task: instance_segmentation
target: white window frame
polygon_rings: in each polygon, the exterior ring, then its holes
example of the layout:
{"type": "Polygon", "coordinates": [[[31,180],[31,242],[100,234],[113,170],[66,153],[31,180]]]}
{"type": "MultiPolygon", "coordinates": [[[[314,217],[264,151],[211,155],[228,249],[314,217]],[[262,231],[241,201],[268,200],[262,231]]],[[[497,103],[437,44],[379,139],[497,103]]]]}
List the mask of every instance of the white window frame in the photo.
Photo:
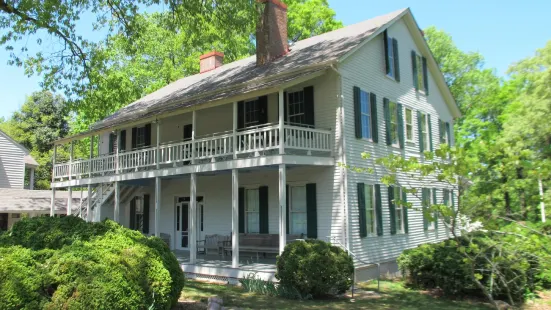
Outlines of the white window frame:
{"type": "Polygon", "coordinates": [[[287,93],[287,123],[291,125],[304,125],[306,122],[304,91],[303,89],[302,89],[294,91],[287,93]],[[298,114],[293,108],[292,110],[291,106],[296,104],[299,111],[298,114]],[[300,122],[292,121],[291,122],[292,118],[300,118],[300,122]],[[299,100],[295,101],[296,97],[297,96],[299,100]]]}
{"type": "Polygon", "coordinates": [[[400,147],[399,133],[398,122],[399,122],[398,117],[398,105],[397,103],[393,101],[389,101],[388,107],[390,116],[390,122],[389,126],[390,130],[390,135],[392,143],[391,145],[394,147],[400,147]],[[394,133],[396,139],[394,142],[393,139],[393,135],[394,133]],[[393,109],[393,105],[394,107],[394,112],[393,109]]]}
{"type": "Polygon", "coordinates": [[[259,210],[260,206],[259,195],[259,188],[246,188],[245,191],[245,233],[254,234],[259,234],[260,232],[260,214],[259,210]],[[258,225],[258,231],[251,231],[249,225],[249,217],[252,216],[256,216],[258,225]],[[252,192],[256,192],[256,210],[250,210],[249,198],[249,194],[252,192]]]}
{"type": "Polygon", "coordinates": [[[446,126],[446,122],[442,120],[439,120],[440,132],[441,130],[442,135],[442,139],[439,140],[440,144],[445,144],[449,145],[449,139],[447,130],[446,126]]]}
{"type": "Polygon", "coordinates": [[[404,115],[405,131],[405,141],[409,143],[414,143],[415,135],[414,118],[413,109],[408,107],[405,107],[404,115]],[[411,117],[410,122],[409,124],[407,120],[408,110],[411,114],[411,117]],[[408,138],[408,128],[410,128],[411,132],[411,136],[412,137],[408,138]]]}
{"type": "Polygon", "coordinates": [[[377,236],[377,214],[376,210],[375,191],[375,186],[371,184],[364,184],[365,209],[366,215],[366,230],[368,236],[377,236]],[[368,222],[368,214],[371,213],[372,224],[368,222]],[[371,191],[371,198],[370,200],[367,195],[371,191]],[[369,199],[371,206],[369,206],[369,199]],[[369,229],[371,225],[371,230],[369,229]]]}
{"type": "Polygon", "coordinates": [[[423,138],[423,150],[426,151],[430,151],[430,140],[429,142],[430,136],[429,131],[430,129],[428,125],[428,113],[423,113],[422,111],[421,116],[421,127],[422,131],[421,134],[423,138]],[[423,123],[424,120],[424,125],[423,123]]]}
{"type": "Polygon", "coordinates": [[[370,93],[360,90],[360,104],[361,122],[362,134],[362,138],[372,141],[373,135],[372,129],[373,119],[371,114],[371,110],[370,93]],[[367,129],[368,135],[364,135],[364,130],[367,129]],[[363,121],[365,117],[368,119],[367,123],[363,121]],[[365,99],[365,107],[366,111],[364,111],[364,97],[365,99]]]}
{"type": "Polygon", "coordinates": [[[136,197],[135,200],[135,209],[134,220],[135,226],[133,229],[138,231],[143,232],[144,222],[144,214],[143,201],[143,197],[136,197]]]}
{"type": "Polygon", "coordinates": [[[416,54],[416,58],[417,66],[416,64],[417,70],[417,88],[419,92],[425,93],[424,77],[424,73],[423,66],[422,57],[420,54],[416,54]]]}
{"type": "Polygon", "coordinates": [[[260,110],[258,97],[254,99],[245,101],[243,107],[243,111],[244,115],[243,118],[244,122],[244,126],[245,128],[255,126],[259,124],[260,120],[260,110]]]}
{"type": "MultiPolygon", "coordinates": [[[[427,188],[427,210],[428,208],[429,210],[433,203],[432,201],[432,197],[433,193],[432,194],[433,189],[429,188],[427,188]]],[[[431,221],[428,217],[427,220],[427,230],[430,231],[434,231],[436,227],[435,226],[435,220],[433,220],[431,221]]]]}
{"type": "Polygon", "coordinates": [[[289,222],[290,220],[289,227],[289,233],[299,235],[297,234],[307,235],[307,218],[306,195],[306,185],[290,185],[289,188],[289,222]],[[293,205],[293,189],[296,188],[303,188],[305,193],[304,200],[304,210],[295,210],[295,209],[293,205]],[[293,227],[293,216],[299,214],[303,214],[304,216],[305,221],[304,226],[304,231],[298,232],[295,231],[295,227],[293,227]]]}
{"type": "Polygon", "coordinates": [[[145,126],[141,126],[143,127],[137,127],[136,130],[136,148],[141,148],[145,146],[145,137],[146,131],[145,126]]]}
{"type": "Polygon", "coordinates": [[[402,187],[395,187],[393,188],[394,192],[394,197],[395,215],[396,233],[399,234],[405,234],[405,224],[404,209],[405,207],[401,204],[395,203],[399,200],[402,200],[403,191],[402,187]],[[399,227],[398,224],[398,214],[400,215],[399,220],[399,227]]]}
{"type": "Polygon", "coordinates": [[[394,53],[393,44],[393,38],[389,36],[387,36],[387,42],[385,42],[385,43],[387,47],[387,55],[389,63],[390,68],[389,72],[386,76],[394,80],[395,80],[396,76],[396,71],[394,57],[395,57],[394,53]]]}

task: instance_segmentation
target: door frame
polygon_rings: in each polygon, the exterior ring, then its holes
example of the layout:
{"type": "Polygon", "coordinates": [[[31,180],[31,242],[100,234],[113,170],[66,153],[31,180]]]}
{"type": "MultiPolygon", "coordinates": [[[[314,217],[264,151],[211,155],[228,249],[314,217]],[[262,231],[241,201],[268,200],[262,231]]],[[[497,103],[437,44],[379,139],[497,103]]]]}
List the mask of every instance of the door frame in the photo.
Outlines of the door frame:
{"type": "MultiPolygon", "coordinates": [[[[178,195],[173,195],[173,207],[174,205],[173,214],[173,227],[172,231],[174,232],[173,237],[174,242],[171,242],[174,250],[189,250],[189,246],[188,248],[177,248],[176,246],[177,244],[176,239],[177,233],[176,228],[176,206],[179,202],[178,201],[179,198],[188,198],[191,196],[188,194],[176,194],[178,195]]],[[[205,219],[205,217],[204,208],[206,203],[206,199],[204,193],[202,192],[197,192],[196,196],[197,198],[201,197],[204,199],[200,202],[203,206],[203,223],[205,219]]],[[[197,232],[197,236],[199,236],[201,232],[200,231],[200,223],[198,223],[197,227],[199,231],[197,232]]],[[[200,214],[200,212],[197,212],[198,217],[200,214]]],[[[188,215],[188,220],[192,220],[191,219],[188,215]]],[[[189,206],[189,202],[186,202],[188,205],[189,206]]],[[[197,240],[201,240],[198,237],[197,240]]],[[[189,211],[189,207],[188,208],[189,211]]]]}

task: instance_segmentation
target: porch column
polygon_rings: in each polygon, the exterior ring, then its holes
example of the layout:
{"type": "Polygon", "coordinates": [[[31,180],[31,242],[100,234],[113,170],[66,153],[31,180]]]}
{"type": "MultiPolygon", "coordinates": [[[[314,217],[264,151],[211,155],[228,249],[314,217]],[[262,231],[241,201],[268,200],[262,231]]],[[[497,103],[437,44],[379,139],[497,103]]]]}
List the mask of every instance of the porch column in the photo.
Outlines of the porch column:
{"type": "MultiPolygon", "coordinates": [[[[94,136],[90,136],[90,148],[89,163],[88,167],[89,173],[88,177],[91,178],[92,170],[92,164],[93,152],[94,136]]],[[[89,187],[89,195],[90,195],[90,185],[89,187]]],[[[90,201],[89,199],[88,201],[90,201]]]]}
{"type": "Polygon", "coordinates": [[[83,190],[81,186],[80,191],[80,198],[78,211],[79,211],[78,215],[81,219],[82,217],[82,210],[83,194],[83,190]]]}
{"type": "Polygon", "coordinates": [[[160,237],[160,218],[161,198],[161,181],[160,177],[156,177],[155,180],[155,217],[154,221],[155,225],[155,235],[156,237],[160,237]]]}
{"type": "Polygon", "coordinates": [[[67,206],[66,215],[69,216],[72,214],[72,187],[68,187],[68,191],[67,206]]]}
{"type": "Polygon", "coordinates": [[[238,197],[239,193],[239,177],[237,169],[232,169],[232,268],[239,268],[239,201],[238,197]]]}
{"type": "Polygon", "coordinates": [[[29,186],[29,190],[33,190],[34,188],[34,174],[35,170],[34,168],[30,168],[30,175],[29,186]]]}
{"type": "MultiPolygon", "coordinates": [[[[52,165],[54,168],[52,172],[52,184],[55,180],[55,169],[56,159],[57,149],[57,145],[54,144],[53,157],[52,161],[52,165]]],[[[55,213],[55,188],[52,188],[51,204],[50,215],[51,216],[53,217],[55,213]]]]}
{"type": "Polygon", "coordinates": [[[232,142],[233,158],[237,160],[237,140],[238,112],[238,104],[237,102],[233,102],[233,133],[232,142]]]}
{"type": "Polygon", "coordinates": [[[196,150],[195,142],[196,130],[196,110],[192,111],[192,135],[191,139],[192,143],[191,148],[191,164],[195,164],[196,150]]]}
{"type": "Polygon", "coordinates": [[[120,171],[120,166],[119,153],[121,142],[121,130],[117,130],[116,133],[116,151],[115,149],[116,159],[115,174],[118,174],[120,171]]]}
{"type": "Polygon", "coordinates": [[[114,221],[120,224],[120,182],[115,180],[114,185],[114,221]]]}
{"type": "Polygon", "coordinates": [[[100,183],[99,186],[99,199],[97,200],[98,202],[96,206],[96,217],[95,222],[97,222],[101,221],[101,212],[103,201],[103,183],[100,183]]]}
{"type": "Polygon", "coordinates": [[[286,221],[287,219],[287,206],[286,195],[287,197],[286,188],[286,164],[280,164],[279,167],[279,228],[279,253],[282,254],[286,245],[286,241],[287,225],[286,221]]]}
{"type": "Polygon", "coordinates": [[[284,112],[284,92],[282,88],[281,90],[280,88],[278,97],[279,101],[278,107],[279,111],[279,125],[278,127],[279,131],[279,154],[284,154],[284,123],[285,119],[284,112]]]}
{"type": "Polygon", "coordinates": [[[86,220],[87,222],[91,222],[92,219],[91,214],[92,195],[92,191],[90,183],[88,186],[87,203],[87,215],[86,220]]]}
{"type": "Polygon", "coordinates": [[[190,263],[192,264],[196,263],[196,253],[197,255],[196,243],[197,239],[196,234],[196,207],[197,203],[196,188],[196,182],[197,178],[196,173],[191,173],[190,178],[190,199],[189,216],[190,220],[189,231],[189,243],[190,263]]]}

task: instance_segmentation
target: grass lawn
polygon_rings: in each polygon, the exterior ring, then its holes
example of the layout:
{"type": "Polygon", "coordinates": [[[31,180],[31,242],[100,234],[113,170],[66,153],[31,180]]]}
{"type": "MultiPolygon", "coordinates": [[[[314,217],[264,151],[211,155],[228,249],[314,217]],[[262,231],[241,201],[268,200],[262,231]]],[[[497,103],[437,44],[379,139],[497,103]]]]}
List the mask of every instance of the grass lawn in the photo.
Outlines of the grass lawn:
{"type": "MultiPolygon", "coordinates": [[[[354,299],[344,298],[325,300],[313,300],[301,301],[278,298],[244,292],[240,287],[199,282],[188,280],[182,294],[182,300],[199,302],[203,304],[195,304],[189,303],[185,304],[180,308],[187,309],[203,309],[207,302],[207,297],[218,296],[223,299],[225,307],[230,307],[250,309],[385,309],[421,309],[425,310],[436,309],[465,309],[474,310],[491,308],[479,302],[452,300],[438,297],[434,297],[427,293],[406,288],[399,282],[381,281],[381,291],[379,297],[372,294],[356,294],[354,299]]],[[[361,285],[362,289],[372,291],[376,290],[376,281],[368,284],[361,285]]]]}

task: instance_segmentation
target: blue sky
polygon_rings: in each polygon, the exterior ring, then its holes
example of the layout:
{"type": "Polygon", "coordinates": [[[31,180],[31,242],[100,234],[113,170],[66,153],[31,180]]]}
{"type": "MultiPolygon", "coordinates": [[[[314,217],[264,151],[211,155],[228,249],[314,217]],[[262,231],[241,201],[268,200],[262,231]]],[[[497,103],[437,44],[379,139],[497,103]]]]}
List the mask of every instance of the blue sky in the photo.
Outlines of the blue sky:
{"type": "MultiPolygon", "coordinates": [[[[393,11],[401,8],[410,7],[421,29],[433,25],[451,34],[455,43],[464,51],[478,51],[485,57],[486,67],[495,68],[498,75],[504,75],[510,64],[523,58],[533,55],[536,49],[544,46],[547,41],[551,39],[551,18],[549,14],[551,10],[551,1],[545,0],[465,0],[457,1],[435,0],[389,0],[385,1],[363,0],[329,0],[330,6],[336,11],[338,19],[342,20],[345,25],[351,24],[393,11]]],[[[0,117],[8,117],[24,103],[25,96],[36,90],[40,90],[40,78],[25,76],[24,69],[7,65],[9,54],[2,49],[0,54],[0,117]]],[[[84,18],[81,23],[89,25],[90,19],[84,18]]]]}

